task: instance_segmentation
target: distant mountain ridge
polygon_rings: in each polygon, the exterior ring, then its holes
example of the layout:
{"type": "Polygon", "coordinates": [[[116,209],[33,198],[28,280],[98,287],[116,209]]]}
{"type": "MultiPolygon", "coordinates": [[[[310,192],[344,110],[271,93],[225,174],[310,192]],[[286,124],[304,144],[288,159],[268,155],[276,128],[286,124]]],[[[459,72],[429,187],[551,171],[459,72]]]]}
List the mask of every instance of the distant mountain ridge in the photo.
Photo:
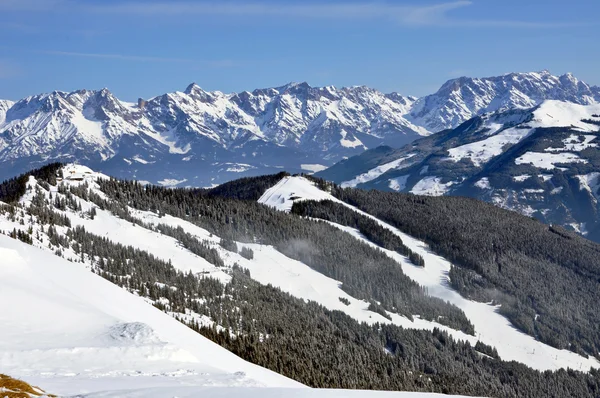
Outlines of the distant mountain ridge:
{"type": "Polygon", "coordinates": [[[473,117],[486,113],[517,108],[531,108],[546,100],[559,100],[584,105],[592,104],[600,101],[600,87],[587,85],[569,73],[556,77],[546,70],[541,72],[523,73],[511,73],[496,77],[480,78],[474,78],[462,77],[448,81],[434,94],[420,98],[415,104],[407,118],[413,122],[434,132],[450,128],[454,128],[473,117]]]}
{"type": "Polygon", "coordinates": [[[80,90],[68,93],[59,91],[28,97],[17,102],[0,101],[0,179],[8,178],[34,166],[54,161],[73,161],[87,164],[99,170],[123,178],[133,178],[169,186],[209,186],[240,177],[286,171],[295,172],[312,172],[321,170],[339,161],[380,145],[399,147],[431,133],[450,128],[485,112],[535,106],[545,99],[562,100],[580,104],[590,104],[600,100],[600,88],[590,86],[569,75],[557,77],[545,72],[515,73],[493,78],[474,79],[465,77],[448,81],[437,93],[421,98],[383,93],[364,86],[342,88],[312,87],[306,83],[291,83],[283,86],[229,94],[205,91],[193,83],[182,92],[167,93],[147,100],[140,99],[137,104],[121,101],[106,89],[96,91],[80,90]]]}
{"type": "Polygon", "coordinates": [[[547,223],[559,224],[600,242],[600,221],[599,190],[600,162],[598,137],[600,133],[600,104],[582,105],[559,101],[547,101],[531,109],[514,109],[491,113],[476,117],[453,129],[420,139],[400,149],[385,147],[367,151],[360,155],[343,161],[316,175],[351,187],[395,191],[434,196],[447,195],[471,196],[537,218],[547,223]]]}

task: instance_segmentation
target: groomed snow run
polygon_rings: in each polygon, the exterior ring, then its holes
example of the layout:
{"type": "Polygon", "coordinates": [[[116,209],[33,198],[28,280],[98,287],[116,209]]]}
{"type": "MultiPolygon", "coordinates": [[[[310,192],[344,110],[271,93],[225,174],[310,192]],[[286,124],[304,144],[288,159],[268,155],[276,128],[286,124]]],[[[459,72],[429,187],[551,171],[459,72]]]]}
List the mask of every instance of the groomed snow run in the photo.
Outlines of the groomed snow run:
{"type": "MultiPolygon", "coordinates": [[[[559,350],[537,341],[532,337],[519,331],[504,317],[497,312],[497,306],[468,300],[449,287],[448,274],[451,265],[448,261],[432,252],[424,242],[415,239],[392,226],[339,200],[318,188],[310,181],[302,177],[285,177],[260,198],[259,202],[283,211],[290,211],[294,200],[331,200],[342,204],[377,221],[381,225],[399,236],[409,248],[423,257],[425,261],[425,267],[415,267],[404,257],[394,252],[383,250],[401,265],[404,273],[421,285],[427,288],[430,295],[449,301],[462,309],[475,328],[476,336],[468,336],[461,332],[451,330],[454,337],[463,340],[468,340],[474,343],[478,340],[489,345],[496,347],[501,358],[507,361],[515,360],[538,370],[553,370],[564,368],[587,371],[592,367],[600,369],[600,362],[593,358],[585,358],[567,350],[559,350]]],[[[358,239],[367,240],[354,230],[353,235],[358,239]]]]}

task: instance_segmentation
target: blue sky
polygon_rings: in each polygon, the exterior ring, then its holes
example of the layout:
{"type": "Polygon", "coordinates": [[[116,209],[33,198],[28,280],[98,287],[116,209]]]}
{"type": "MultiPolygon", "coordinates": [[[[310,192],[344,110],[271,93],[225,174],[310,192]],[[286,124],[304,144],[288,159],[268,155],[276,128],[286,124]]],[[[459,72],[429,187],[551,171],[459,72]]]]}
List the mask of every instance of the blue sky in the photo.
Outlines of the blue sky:
{"type": "Polygon", "coordinates": [[[330,85],[343,86],[364,84],[384,91],[421,96],[433,92],[448,79],[460,76],[490,76],[513,71],[534,71],[547,69],[556,74],[571,72],[588,83],[600,84],[600,55],[598,51],[600,0],[501,0],[445,1],[413,0],[408,1],[226,0],[213,1],[167,0],[124,1],[106,0],[0,0],[0,98],[14,99],[51,90],[97,89],[107,87],[124,101],[150,97],[169,91],[182,90],[193,81],[205,89],[229,92],[276,86],[292,81],[305,81],[314,86],[330,85]]]}

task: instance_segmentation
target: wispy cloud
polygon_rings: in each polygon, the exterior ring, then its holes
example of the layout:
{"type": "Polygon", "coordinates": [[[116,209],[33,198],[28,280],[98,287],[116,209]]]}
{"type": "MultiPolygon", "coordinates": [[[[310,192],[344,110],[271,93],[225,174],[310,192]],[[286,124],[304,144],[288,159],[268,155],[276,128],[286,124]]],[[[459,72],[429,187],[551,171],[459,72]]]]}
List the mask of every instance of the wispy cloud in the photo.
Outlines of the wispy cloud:
{"type": "Polygon", "coordinates": [[[399,5],[395,2],[380,1],[376,2],[345,2],[330,4],[323,2],[293,2],[288,0],[271,3],[236,0],[229,1],[201,0],[197,1],[165,0],[153,1],[89,2],[70,0],[0,0],[0,11],[22,11],[41,12],[54,11],[77,12],[112,15],[129,15],[139,17],[195,16],[228,16],[271,17],[295,19],[330,19],[383,20],[403,26],[416,27],[499,27],[522,28],[550,28],[576,26],[578,23],[544,21],[505,20],[462,18],[455,15],[456,11],[474,4],[472,0],[459,0],[442,2],[431,5],[420,5],[416,0],[414,5],[399,5]]]}
{"type": "Polygon", "coordinates": [[[43,12],[71,4],[69,0],[0,0],[0,10],[5,11],[22,11],[43,12]]]}
{"type": "Polygon", "coordinates": [[[385,2],[341,3],[332,4],[320,3],[295,3],[286,1],[275,4],[267,3],[241,1],[229,2],[209,2],[205,1],[191,2],[178,1],[166,2],[124,2],[112,4],[101,4],[85,7],[88,12],[142,16],[163,16],[214,15],[268,17],[315,19],[375,19],[391,21],[406,26],[486,27],[545,28],[565,26],[574,26],[568,23],[538,22],[511,20],[462,19],[452,16],[450,12],[472,5],[472,0],[459,0],[424,6],[420,5],[400,5],[385,2]]]}
{"type": "Polygon", "coordinates": [[[200,60],[188,58],[167,57],[147,56],[124,54],[96,53],[75,52],[65,51],[46,50],[42,51],[34,51],[37,53],[49,55],[74,57],[89,58],[108,59],[139,62],[168,63],[187,63],[201,67],[226,68],[235,66],[235,62],[231,60],[200,60]]]}

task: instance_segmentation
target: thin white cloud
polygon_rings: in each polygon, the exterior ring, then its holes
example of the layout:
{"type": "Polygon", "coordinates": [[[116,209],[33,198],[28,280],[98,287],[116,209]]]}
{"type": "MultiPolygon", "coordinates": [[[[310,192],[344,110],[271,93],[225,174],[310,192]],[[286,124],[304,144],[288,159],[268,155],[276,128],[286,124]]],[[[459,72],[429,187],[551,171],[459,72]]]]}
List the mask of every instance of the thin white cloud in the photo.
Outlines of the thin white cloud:
{"type": "Polygon", "coordinates": [[[41,53],[50,55],[65,56],[78,57],[91,58],[112,59],[129,61],[152,62],[172,62],[176,63],[181,62],[194,62],[194,60],[182,58],[155,57],[153,56],[142,56],[122,54],[93,53],[72,52],[66,51],[59,51],[50,50],[46,51],[38,51],[41,53]]]}
{"type": "Polygon", "coordinates": [[[125,54],[95,53],[72,52],[68,51],[61,51],[48,50],[44,51],[34,51],[38,53],[50,55],[76,57],[90,58],[109,59],[127,61],[143,62],[166,63],[187,63],[202,67],[226,68],[235,66],[234,62],[230,60],[213,60],[209,61],[205,60],[198,60],[186,58],[167,57],[145,56],[125,54]]]}
{"type": "Polygon", "coordinates": [[[219,16],[272,17],[286,19],[342,19],[365,20],[386,20],[403,26],[416,27],[436,26],[441,27],[499,27],[522,28],[546,28],[576,26],[581,24],[558,22],[542,22],[514,20],[464,19],[452,15],[453,11],[472,5],[474,1],[468,0],[447,1],[431,5],[420,5],[417,1],[412,5],[398,5],[397,2],[374,1],[330,3],[322,2],[294,2],[287,0],[271,3],[253,1],[231,0],[170,1],[162,0],[109,2],[99,1],[94,3],[74,0],[0,0],[0,11],[36,11],[41,12],[54,11],[153,17],[184,16],[219,16]]]}
{"type": "Polygon", "coordinates": [[[0,11],[20,11],[43,12],[50,10],[59,8],[66,5],[71,3],[67,0],[0,0],[0,11]]]}
{"type": "Polygon", "coordinates": [[[424,6],[420,5],[398,5],[392,2],[368,2],[358,3],[354,2],[330,4],[324,3],[295,3],[284,1],[276,3],[245,2],[239,1],[214,2],[206,1],[190,2],[180,1],[164,2],[139,2],[135,1],[110,4],[99,4],[86,7],[87,11],[100,13],[145,16],[168,16],[213,15],[263,17],[297,18],[310,19],[373,19],[388,20],[406,26],[477,27],[549,28],[575,25],[566,23],[538,22],[503,20],[476,20],[455,18],[449,15],[452,11],[472,5],[473,1],[467,0],[453,1],[424,6]]]}

